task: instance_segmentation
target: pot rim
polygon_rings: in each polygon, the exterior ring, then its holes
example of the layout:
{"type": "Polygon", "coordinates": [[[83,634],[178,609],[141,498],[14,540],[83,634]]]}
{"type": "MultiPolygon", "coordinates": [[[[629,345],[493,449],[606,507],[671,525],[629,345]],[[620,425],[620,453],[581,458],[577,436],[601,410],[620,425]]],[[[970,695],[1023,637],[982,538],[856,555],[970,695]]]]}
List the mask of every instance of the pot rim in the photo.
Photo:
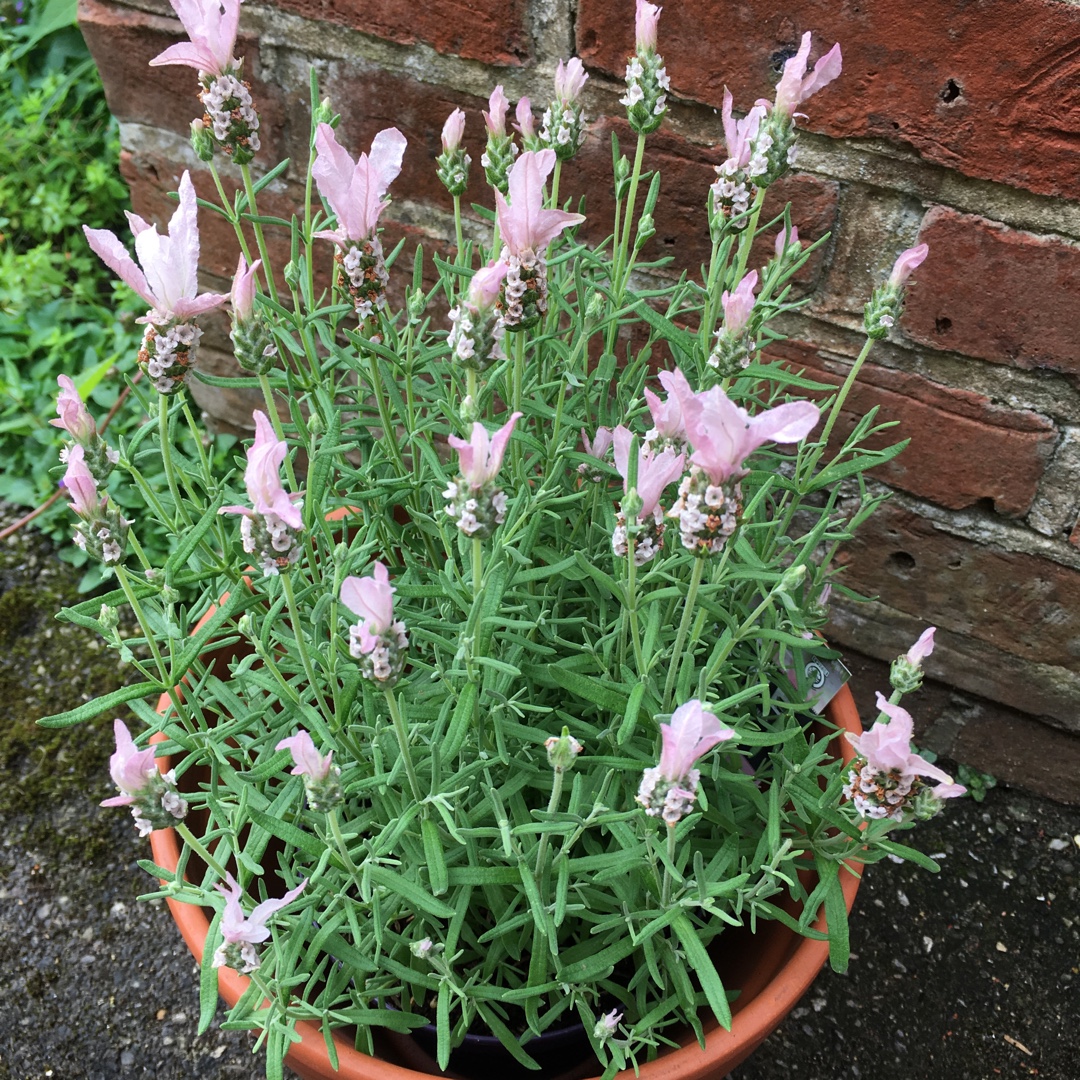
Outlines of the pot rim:
{"type": "MultiPolygon", "coordinates": [[[[701,1048],[690,1032],[681,1046],[637,1067],[616,1074],[615,1080],[703,1080],[716,1075],[718,1069],[731,1070],[747,1058],[798,1003],[828,959],[829,941],[804,938],[779,925],[797,943],[793,949],[774,949],[789,956],[756,994],[742,1005],[742,994],[733,1005],[731,1030],[725,1030],[716,1024],[706,1030],[706,1046],[701,1048]]],[[[361,1052],[335,1031],[333,1037],[339,1060],[338,1072],[331,1065],[321,1029],[307,1020],[295,1023],[302,1041],[292,1044],[284,1063],[313,1079],[360,1076],[373,1080],[416,1080],[420,1072],[361,1052]]],[[[169,910],[195,960],[201,964],[211,923],[200,906],[165,897],[169,910]]],[[[864,730],[849,686],[845,684],[824,710],[827,717],[841,732],[839,747],[844,765],[855,757],[847,736],[864,730]]],[[[150,842],[155,863],[174,871],[181,855],[176,830],[168,828],[151,831],[150,842]]],[[[227,966],[218,969],[218,993],[231,1008],[250,986],[250,980],[227,966]]],[[[846,910],[850,912],[862,878],[859,864],[844,863],[847,872],[840,876],[846,910]]],[[[812,928],[826,933],[827,925],[823,906],[812,928]]],[[[218,610],[212,605],[196,625],[194,633],[218,610]]],[[[169,771],[169,758],[157,758],[160,771],[169,771]]],[[[160,695],[159,712],[169,705],[168,694],[160,695]]],[[[164,741],[166,737],[159,733],[151,741],[164,741]]],[[[588,1080],[600,1080],[599,1073],[588,1080]]]]}

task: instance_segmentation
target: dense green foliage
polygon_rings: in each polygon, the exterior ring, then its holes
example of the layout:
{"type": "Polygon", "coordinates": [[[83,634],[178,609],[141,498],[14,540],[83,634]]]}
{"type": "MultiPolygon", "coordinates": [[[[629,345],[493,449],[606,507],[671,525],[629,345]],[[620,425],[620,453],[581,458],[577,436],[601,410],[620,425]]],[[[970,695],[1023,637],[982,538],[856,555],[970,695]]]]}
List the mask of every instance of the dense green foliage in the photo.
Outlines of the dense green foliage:
{"type": "MultiPolygon", "coordinates": [[[[121,287],[87,247],[80,225],[123,229],[128,192],[118,173],[119,142],[116,122],[109,115],[98,74],[75,24],[75,0],[51,0],[26,9],[23,23],[13,3],[4,4],[0,26],[0,380],[0,450],[5,464],[0,479],[0,497],[22,506],[39,506],[56,488],[61,433],[47,423],[55,414],[56,376],[69,373],[97,416],[105,415],[123,388],[123,380],[109,370],[131,368],[137,348],[138,331],[128,289],[121,287]]],[[[66,509],[60,503],[38,525],[66,538],[69,532],[66,509]]],[[[82,552],[65,545],[74,562],[86,560],[82,552]]],[[[121,413],[113,429],[126,421],[121,413]]]]}

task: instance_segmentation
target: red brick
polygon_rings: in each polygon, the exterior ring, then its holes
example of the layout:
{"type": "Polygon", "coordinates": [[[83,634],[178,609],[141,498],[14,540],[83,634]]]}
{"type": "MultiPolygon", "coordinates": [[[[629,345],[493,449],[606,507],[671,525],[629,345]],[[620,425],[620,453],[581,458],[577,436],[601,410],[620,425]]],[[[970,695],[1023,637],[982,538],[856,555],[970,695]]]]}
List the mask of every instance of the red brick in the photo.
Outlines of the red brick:
{"type": "Polygon", "coordinates": [[[919,238],[930,245],[930,254],[918,273],[921,286],[911,291],[901,326],[912,339],[931,346],[1025,368],[1043,367],[1080,375],[1076,329],[1080,322],[1080,247],[1019,230],[973,215],[965,215],[944,207],[934,207],[925,217],[919,238]]]}
{"type": "MultiPolygon", "coordinates": [[[[804,30],[814,31],[814,58],[839,40],[844,54],[844,75],[807,103],[805,126],[834,137],[876,137],[916,150],[925,160],[1047,194],[1080,196],[1080,174],[1075,167],[1077,138],[1080,134],[1080,8],[1052,0],[922,0],[917,4],[882,0],[841,3],[831,0],[758,0],[719,6],[712,0],[687,0],[666,6],[659,27],[659,48],[666,61],[675,95],[719,108],[726,83],[744,111],[759,97],[770,97],[784,59],[794,51],[804,30]]],[[[578,50],[589,66],[621,77],[633,43],[632,5],[600,0],[579,0],[576,26],[578,50]]]]}
{"type": "MultiPolygon", "coordinates": [[[[174,43],[187,38],[179,21],[92,0],[79,0],[79,25],[101,74],[110,111],[121,121],[139,123],[189,136],[191,120],[202,116],[197,73],[191,68],[174,65],[150,67],[148,61],[174,43]]],[[[249,82],[261,121],[260,134],[262,147],[255,160],[254,170],[283,156],[278,140],[285,120],[281,89],[261,81],[257,39],[240,35],[236,54],[244,58],[244,78],[249,82]]]]}
{"type": "MultiPolygon", "coordinates": [[[[921,625],[937,625],[949,639],[953,650],[968,654],[969,675],[982,679],[980,686],[967,685],[969,690],[1028,711],[1056,715],[1061,706],[1041,706],[1035,686],[1011,683],[998,665],[1005,653],[1033,664],[1075,673],[1080,655],[1080,571],[1035,556],[1009,551],[945,533],[932,522],[895,504],[887,504],[862,525],[856,538],[846,545],[839,559],[847,567],[840,581],[864,594],[878,596],[883,604],[916,617],[921,625]],[[996,654],[995,665],[986,661],[996,654]]],[[[949,671],[941,672],[938,653],[928,671],[957,685],[965,685],[949,671]]],[[[1046,670],[1046,698],[1052,697],[1053,672],[1046,670]]],[[[1073,698],[1068,723],[1080,727],[1073,698]]],[[[902,651],[892,642],[895,652],[884,654],[884,660],[902,651]]]]}
{"type": "MultiPolygon", "coordinates": [[[[849,395],[834,432],[832,449],[837,451],[860,418],[876,405],[878,423],[896,421],[900,425],[871,440],[869,446],[879,449],[906,438],[912,442],[898,457],[874,471],[874,475],[892,485],[952,509],[962,509],[989,499],[1000,514],[1023,515],[1032,502],[1057,437],[1053,423],[1036,413],[996,405],[980,394],[935,383],[918,375],[866,363],[849,395]]],[[[812,345],[794,340],[771,345],[769,352],[797,369],[805,367],[810,378],[840,387],[851,366],[823,358],[812,345]]]]}
{"type": "Polygon", "coordinates": [[[519,65],[529,54],[530,42],[525,23],[527,0],[427,0],[423,3],[412,3],[401,0],[370,4],[362,0],[273,0],[272,5],[307,18],[341,24],[358,31],[403,44],[428,43],[441,53],[457,55],[491,64],[519,65]]]}
{"type": "MultiPolygon", "coordinates": [[[[724,157],[717,149],[706,149],[662,128],[648,140],[644,163],[646,169],[660,169],[662,181],[655,217],[658,233],[642,252],[643,261],[674,255],[673,271],[689,270],[693,275],[710,257],[707,211],[708,190],[717,177],[713,167],[724,157]]],[[[616,132],[622,152],[632,157],[636,136],[622,119],[603,118],[590,126],[588,137],[579,155],[564,166],[560,194],[576,198],[581,191],[587,193],[586,209],[589,219],[584,227],[584,237],[597,243],[610,233],[614,209],[611,155],[611,133],[616,132]]],[[[839,185],[807,174],[792,174],[773,186],[765,205],[762,222],[780,213],[788,201],[793,202],[792,219],[804,241],[811,243],[835,227],[839,185]]],[[[819,251],[805,266],[797,279],[804,289],[812,289],[820,276],[824,257],[819,251]]],[[[772,236],[760,239],[754,250],[751,265],[760,265],[773,255],[772,236]]],[[[648,189],[645,184],[639,192],[638,212],[648,189]]]]}

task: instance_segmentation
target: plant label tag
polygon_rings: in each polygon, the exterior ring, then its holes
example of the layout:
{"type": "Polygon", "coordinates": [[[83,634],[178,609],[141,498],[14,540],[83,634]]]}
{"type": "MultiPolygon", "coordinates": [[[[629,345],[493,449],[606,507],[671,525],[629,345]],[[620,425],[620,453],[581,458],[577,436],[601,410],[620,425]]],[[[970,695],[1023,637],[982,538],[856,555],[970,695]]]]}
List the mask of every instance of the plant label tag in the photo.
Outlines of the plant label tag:
{"type": "Polygon", "coordinates": [[[828,704],[851,677],[850,671],[838,660],[823,660],[815,658],[807,662],[804,667],[804,674],[807,684],[807,699],[814,713],[821,714],[828,704]]]}

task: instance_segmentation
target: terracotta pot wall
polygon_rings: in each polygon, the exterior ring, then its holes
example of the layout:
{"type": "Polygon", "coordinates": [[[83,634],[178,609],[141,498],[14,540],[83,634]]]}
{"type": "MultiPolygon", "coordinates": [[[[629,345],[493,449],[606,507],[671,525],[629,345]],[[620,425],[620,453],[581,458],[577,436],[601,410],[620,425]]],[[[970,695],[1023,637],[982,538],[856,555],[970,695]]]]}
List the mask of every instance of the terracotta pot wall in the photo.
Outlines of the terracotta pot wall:
{"type": "MultiPolygon", "coordinates": [[[[899,422],[912,447],[878,477],[896,496],[847,553],[848,584],[878,599],[858,608],[836,605],[831,639],[866,655],[873,682],[929,621],[941,628],[917,719],[923,744],[1052,797],[1080,803],[1080,177],[1077,168],[1080,7],[1059,0],[928,0],[906,5],[883,0],[841,5],[829,0],[745,0],[738,4],[680,0],[661,17],[660,45],[672,80],[674,108],[648,153],[665,178],[653,254],[671,252],[686,266],[705,257],[704,198],[721,152],[718,110],[726,84],[742,107],[765,95],[805,29],[822,48],[841,41],[845,75],[809,102],[797,173],[782,184],[801,232],[811,238],[832,230],[830,243],[802,276],[816,298],[790,325],[783,356],[827,382],[839,382],[860,347],[861,305],[901,249],[923,240],[932,246],[898,329],[873,352],[851,406],[899,422]]],[[[374,6],[349,0],[279,0],[245,5],[239,46],[263,119],[263,146],[255,172],[284,157],[307,161],[308,60],[318,59],[323,90],[344,115],[339,134],[354,149],[387,124],[400,126],[411,144],[386,231],[437,250],[451,234],[450,203],[431,167],[445,115],[462,106],[474,163],[482,153],[480,110],[495,82],[543,107],[556,60],[577,52],[589,68],[588,115],[597,118],[583,153],[563,171],[563,193],[587,192],[592,213],[604,216],[612,129],[625,137],[618,80],[633,40],[633,0],[387,0],[374,6]]],[[[183,35],[166,4],[80,1],[80,20],[122,127],[123,169],[139,214],[161,221],[184,166],[207,196],[213,186],[186,143],[195,110],[195,72],[184,67],[149,68],[146,61],[183,35]]],[[[221,220],[202,214],[205,284],[222,288],[235,263],[235,241],[221,220]]],[[[245,427],[257,399],[199,387],[195,393],[216,424],[245,427]]],[[[262,213],[286,212],[298,191],[296,169],[260,197],[262,213]]],[[[222,323],[207,328],[209,370],[230,372],[222,323]]],[[[469,200],[491,204],[475,164],[469,200]]]]}

